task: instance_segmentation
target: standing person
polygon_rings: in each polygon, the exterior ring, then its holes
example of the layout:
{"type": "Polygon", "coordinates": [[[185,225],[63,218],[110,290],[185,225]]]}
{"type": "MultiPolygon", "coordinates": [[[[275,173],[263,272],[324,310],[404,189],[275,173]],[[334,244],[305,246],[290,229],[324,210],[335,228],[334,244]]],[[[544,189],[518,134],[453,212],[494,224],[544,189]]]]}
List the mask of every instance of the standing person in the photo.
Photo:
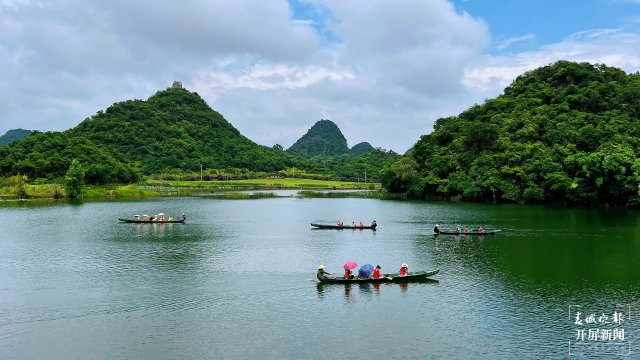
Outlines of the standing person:
{"type": "Polygon", "coordinates": [[[401,267],[399,271],[399,275],[402,276],[407,276],[409,271],[408,266],[405,262],[401,267]]]}

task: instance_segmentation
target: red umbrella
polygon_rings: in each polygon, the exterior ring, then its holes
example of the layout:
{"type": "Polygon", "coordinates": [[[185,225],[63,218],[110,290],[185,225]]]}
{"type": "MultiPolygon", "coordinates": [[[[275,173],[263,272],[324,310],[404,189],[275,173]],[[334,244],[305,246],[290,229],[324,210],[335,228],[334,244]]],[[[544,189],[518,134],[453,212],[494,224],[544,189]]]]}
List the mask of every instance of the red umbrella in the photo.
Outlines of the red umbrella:
{"type": "Polygon", "coordinates": [[[345,270],[350,270],[355,268],[359,265],[356,262],[352,261],[345,263],[343,267],[344,267],[345,270]]]}

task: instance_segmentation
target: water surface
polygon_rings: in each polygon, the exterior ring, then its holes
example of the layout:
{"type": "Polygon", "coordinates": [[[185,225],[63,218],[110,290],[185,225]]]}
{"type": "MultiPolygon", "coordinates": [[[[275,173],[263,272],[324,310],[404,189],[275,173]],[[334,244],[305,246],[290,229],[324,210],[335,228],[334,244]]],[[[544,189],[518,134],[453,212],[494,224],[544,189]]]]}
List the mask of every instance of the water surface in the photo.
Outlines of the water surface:
{"type": "MultiPolygon", "coordinates": [[[[0,206],[0,359],[56,359],[261,358],[265,359],[336,358],[564,358],[576,353],[586,358],[606,358],[631,352],[630,358],[639,357],[637,300],[640,293],[640,217],[638,212],[615,209],[575,209],[539,206],[464,204],[363,199],[303,199],[284,192],[285,197],[248,200],[225,200],[202,197],[148,199],[139,201],[43,204],[26,202],[2,202],[0,206]],[[434,281],[407,284],[321,285],[314,280],[316,267],[323,263],[330,272],[341,272],[341,265],[350,260],[381,265],[384,272],[396,272],[404,261],[414,270],[441,269],[434,281]],[[584,315],[607,313],[628,309],[632,314],[616,327],[625,329],[625,341],[576,342],[576,308],[584,315]],[[161,211],[174,216],[187,212],[187,224],[119,224],[116,218],[161,211]],[[433,224],[503,229],[498,236],[433,236],[433,224]],[[309,222],[368,221],[377,220],[379,230],[311,230],[309,222]],[[598,344],[609,348],[593,349],[598,344]]],[[[612,323],[583,325],[583,329],[612,328],[612,323]]]]}

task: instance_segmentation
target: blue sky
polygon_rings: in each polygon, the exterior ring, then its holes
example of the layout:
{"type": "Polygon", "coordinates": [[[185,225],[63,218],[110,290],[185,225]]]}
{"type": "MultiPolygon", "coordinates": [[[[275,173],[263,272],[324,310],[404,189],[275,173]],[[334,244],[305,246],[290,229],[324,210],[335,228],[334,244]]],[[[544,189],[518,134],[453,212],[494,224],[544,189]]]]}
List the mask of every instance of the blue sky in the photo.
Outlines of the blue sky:
{"type": "Polygon", "coordinates": [[[499,95],[516,77],[524,72],[562,60],[602,63],[631,72],[640,71],[640,0],[539,0],[498,1],[494,0],[186,0],[179,2],[108,0],[0,0],[0,134],[14,128],[61,131],[68,129],[117,101],[147,98],[177,80],[200,96],[243,134],[257,143],[270,146],[276,143],[288,148],[319,119],[331,119],[341,128],[350,147],[362,141],[402,153],[431,129],[436,118],[456,115],[473,105],[499,95]]]}
{"type": "Polygon", "coordinates": [[[571,34],[579,32],[605,28],[626,29],[637,32],[639,26],[640,2],[618,0],[549,0],[527,1],[471,0],[454,0],[457,10],[466,12],[488,23],[490,31],[496,44],[507,39],[533,35],[532,40],[520,42],[513,50],[520,51],[533,49],[543,44],[558,42],[571,34]]]}

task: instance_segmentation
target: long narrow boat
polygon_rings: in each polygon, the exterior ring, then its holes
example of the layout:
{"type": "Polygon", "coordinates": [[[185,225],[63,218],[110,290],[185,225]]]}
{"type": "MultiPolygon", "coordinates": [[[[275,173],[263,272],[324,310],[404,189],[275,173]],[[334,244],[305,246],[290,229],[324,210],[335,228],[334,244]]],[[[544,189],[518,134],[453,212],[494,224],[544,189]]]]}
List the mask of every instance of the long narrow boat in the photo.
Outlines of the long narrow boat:
{"type": "Polygon", "coordinates": [[[169,221],[170,220],[160,221],[147,221],[141,220],[127,219],[119,218],[119,222],[120,221],[124,223],[141,223],[145,224],[160,223],[184,223],[185,219],[176,219],[169,221]]]}
{"type": "Polygon", "coordinates": [[[360,278],[356,277],[352,279],[346,279],[343,277],[329,278],[321,279],[320,282],[325,283],[371,283],[394,282],[398,282],[417,281],[426,279],[430,277],[439,273],[439,270],[431,270],[429,271],[421,271],[409,272],[409,274],[405,276],[400,276],[399,273],[385,274],[383,273],[384,277],[378,278],[360,278]]]}
{"type": "Polygon", "coordinates": [[[376,230],[377,224],[372,226],[358,226],[344,225],[342,226],[325,224],[311,223],[311,227],[312,226],[319,229],[369,229],[376,230]]]}
{"type": "Polygon", "coordinates": [[[435,232],[436,235],[440,234],[445,235],[494,235],[498,234],[501,230],[485,230],[482,232],[466,232],[468,233],[461,232],[457,232],[450,230],[440,230],[439,232],[435,232]]]}

